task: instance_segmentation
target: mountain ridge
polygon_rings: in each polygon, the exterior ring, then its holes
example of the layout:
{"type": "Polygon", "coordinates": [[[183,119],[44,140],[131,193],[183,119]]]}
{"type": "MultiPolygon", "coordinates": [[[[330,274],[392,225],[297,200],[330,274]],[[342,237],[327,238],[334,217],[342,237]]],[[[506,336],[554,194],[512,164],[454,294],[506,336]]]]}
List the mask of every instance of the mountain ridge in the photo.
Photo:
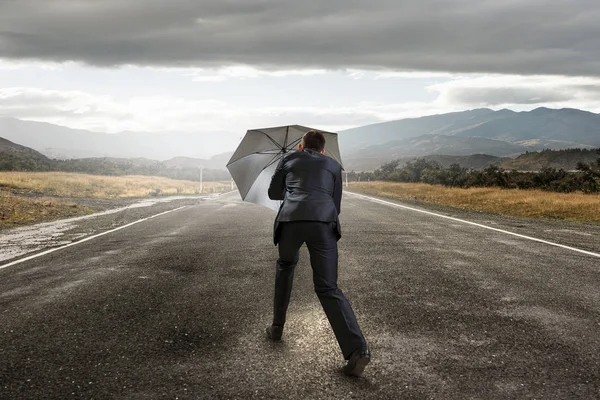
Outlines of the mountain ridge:
{"type": "Polygon", "coordinates": [[[540,107],[533,110],[516,112],[508,109],[503,109],[496,111],[485,108],[414,118],[391,121],[354,128],[340,132],[340,144],[347,169],[372,170],[378,167],[382,161],[389,161],[393,158],[422,156],[434,154],[466,155],[478,153],[514,157],[527,151],[537,151],[546,149],[589,148],[600,147],[600,115],[587,111],[569,108],[559,109],[540,107]],[[436,145],[426,142],[432,138],[431,134],[435,136],[436,145]]]}
{"type": "MultiPolygon", "coordinates": [[[[435,154],[463,156],[480,153],[503,157],[515,157],[527,151],[537,151],[546,149],[589,148],[600,147],[600,114],[571,108],[555,109],[540,107],[530,111],[495,110],[484,108],[389,121],[353,128],[339,132],[339,142],[345,169],[350,170],[373,170],[392,158],[413,157],[435,154]]],[[[228,152],[216,161],[197,154],[201,152],[215,154],[219,151],[210,151],[208,144],[219,142],[220,148],[236,149],[243,134],[209,133],[201,135],[173,133],[166,134],[126,131],[116,134],[109,134],[73,129],[47,123],[0,117],[0,136],[29,147],[51,158],[144,158],[161,161],[170,167],[179,168],[225,168],[228,152]]]]}

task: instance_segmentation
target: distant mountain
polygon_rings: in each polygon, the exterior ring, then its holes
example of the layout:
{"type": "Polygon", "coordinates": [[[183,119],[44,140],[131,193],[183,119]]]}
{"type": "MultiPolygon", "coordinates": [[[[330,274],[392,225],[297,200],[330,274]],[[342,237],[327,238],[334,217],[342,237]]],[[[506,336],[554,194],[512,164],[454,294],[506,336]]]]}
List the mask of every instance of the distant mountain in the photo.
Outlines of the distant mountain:
{"type": "Polygon", "coordinates": [[[113,134],[108,134],[68,128],[47,123],[28,121],[11,118],[0,118],[0,136],[32,148],[52,158],[62,159],[92,157],[136,158],[142,157],[159,160],[165,160],[175,157],[188,157],[199,158],[208,157],[219,152],[224,148],[234,148],[243,134],[222,132],[174,133],[124,132],[113,134]]]}
{"type": "Polygon", "coordinates": [[[229,160],[233,154],[233,152],[228,152],[224,153],[218,154],[208,159],[201,159],[186,157],[176,157],[162,162],[164,165],[170,168],[200,168],[200,167],[216,169],[226,169],[226,165],[229,160]]]}
{"type": "Polygon", "coordinates": [[[465,127],[473,124],[481,118],[492,115],[494,112],[489,109],[476,109],[468,111],[426,116],[418,118],[410,118],[374,124],[350,129],[339,132],[340,137],[339,139],[341,148],[345,151],[351,151],[376,144],[382,144],[390,141],[410,138],[425,135],[445,134],[454,127],[465,127]]]}
{"type": "Polygon", "coordinates": [[[568,146],[575,144],[593,146],[600,146],[600,115],[585,111],[573,109],[551,109],[542,107],[528,112],[507,112],[503,118],[498,118],[494,116],[496,112],[492,112],[489,117],[482,117],[476,125],[457,128],[446,133],[450,135],[468,137],[476,136],[516,142],[525,140],[540,139],[569,142],[568,146]]]}
{"type": "Polygon", "coordinates": [[[507,109],[496,111],[484,108],[474,110],[392,121],[355,128],[340,132],[340,144],[346,168],[359,170],[363,168],[374,169],[383,162],[396,158],[411,156],[422,156],[431,154],[466,155],[481,153],[498,156],[515,156],[526,151],[536,151],[546,149],[591,148],[600,147],[600,115],[581,110],[540,108],[527,112],[515,112],[507,109]]]}

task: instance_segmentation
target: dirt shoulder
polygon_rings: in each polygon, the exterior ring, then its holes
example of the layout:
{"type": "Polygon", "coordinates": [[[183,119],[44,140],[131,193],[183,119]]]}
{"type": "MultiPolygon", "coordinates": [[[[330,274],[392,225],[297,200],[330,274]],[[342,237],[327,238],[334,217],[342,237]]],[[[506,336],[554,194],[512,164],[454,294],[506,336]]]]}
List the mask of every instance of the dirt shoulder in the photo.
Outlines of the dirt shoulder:
{"type": "Polygon", "coordinates": [[[576,193],[556,193],[537,190],[527,190],[492,188],[473,188],[465,189],[418,183],[377,182],[359,182],[350,184],[349,191],[414,203],[461,210],[488,213],[521,218],[537,218],[552,221],[571,221],[596,224],[600,225],[600,195],[576,193]]]}

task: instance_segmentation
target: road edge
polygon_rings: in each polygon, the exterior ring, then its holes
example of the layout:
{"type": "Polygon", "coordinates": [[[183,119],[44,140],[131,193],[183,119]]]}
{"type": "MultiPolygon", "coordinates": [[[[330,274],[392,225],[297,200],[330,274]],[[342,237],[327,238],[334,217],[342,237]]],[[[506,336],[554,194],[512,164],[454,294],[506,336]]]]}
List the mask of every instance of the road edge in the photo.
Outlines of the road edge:
{"type": "Polygon", "coordinates": [[[545,240],[497,228],[474,222],[429,211],[405,205],[358,193],[347,190],[345,190],[345,193],[374,202],[386,205],[405,209],[446,219],[498,232],[528,240],[553,246],[576,252],[590,256],[600,258],[600,253],[597,253],[545,240]]]}

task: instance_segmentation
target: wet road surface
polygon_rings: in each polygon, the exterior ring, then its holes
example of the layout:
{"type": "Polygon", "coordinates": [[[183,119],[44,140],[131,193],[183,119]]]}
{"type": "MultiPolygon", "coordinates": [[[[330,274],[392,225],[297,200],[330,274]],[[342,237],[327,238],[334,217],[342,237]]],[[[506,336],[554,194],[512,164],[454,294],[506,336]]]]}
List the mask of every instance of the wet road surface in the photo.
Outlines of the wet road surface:
{"type": "MultiPolygon", "coordinates": [[[[509,398],[600,399],[600,262],[599,258],[408,210],[391,207],[346,194],[343,203],[339,285],[351,302],[374,355],[362,378],[347,378],[339,371],[344,361],[313,289],[306,247],[301,250],[283,342],[273,344],[264,337],[264,328],[270,323],[276,250],[272,243],[273,212],[241,201],[234,193],[209,202],[202,202],[0,271],[0,399],[161,399],[234,398],[505,399],[509,398]]],[[[522,228],[552,240],[551,229],[541,230],[538,222],[521,221],[522,228]]],[[[582,232],[582,248],[595,251],[594,235],[582,232]]]]}

